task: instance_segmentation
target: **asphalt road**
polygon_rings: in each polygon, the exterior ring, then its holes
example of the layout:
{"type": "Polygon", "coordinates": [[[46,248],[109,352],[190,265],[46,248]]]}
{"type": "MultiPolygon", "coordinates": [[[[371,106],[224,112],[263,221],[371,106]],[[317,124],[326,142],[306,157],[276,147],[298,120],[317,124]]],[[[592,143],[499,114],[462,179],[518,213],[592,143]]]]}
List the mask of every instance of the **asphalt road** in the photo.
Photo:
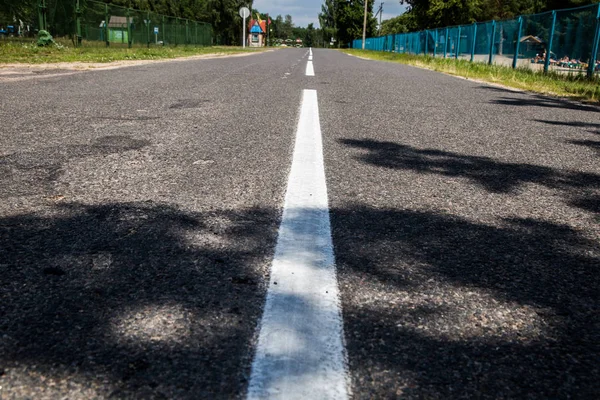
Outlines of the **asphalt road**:
{"type": "Polygon", "coordinates": [[[245,396],[281,217],[303,89],[317,90],[333,242],[341,300],[351,397],[356,398],[597,398],[600,393],[600,165],[600,109],[498,88],[401,65],[363,60],[332,51],[314,49],[314,77],[305,76],[307,49],[288,49],[251,56],[161,63],[0,83],[0,289],[0,399],[109,398],[241,398],[245,396]]]}

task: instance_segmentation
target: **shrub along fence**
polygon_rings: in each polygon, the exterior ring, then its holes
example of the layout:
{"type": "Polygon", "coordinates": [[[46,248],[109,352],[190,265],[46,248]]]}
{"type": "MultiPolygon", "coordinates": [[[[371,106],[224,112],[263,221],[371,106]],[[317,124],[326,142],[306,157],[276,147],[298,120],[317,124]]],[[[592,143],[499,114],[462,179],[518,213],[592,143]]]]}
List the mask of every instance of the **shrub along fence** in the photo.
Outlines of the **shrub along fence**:
{"type": "Polygon", "coordinates": [[[509,20],[492,21],[407,33],[394,34],[366,39],[364,46],[361,39],[353,40],[352,48],[401,53],[420,54],[446,58],[467,59],[473,62],[482,62],[547,71],[586,73],[590,77],[600,71],[600,4],[576,8],[551,11],[539,14],[525,15],[509,20]]]}
{"type": "Polygon", "coordinates": [[[91,0],[39,0],[37,29],[44,29],[57,36],[73,36],[79,46],[84,41],[91,41],[104,42],[106,46],[115,45],[125,45],[131,48],[133,44],[153,45],[195,45],[208,46],[212,44],[212,26],[208,23],[161,15],[151,12],[122,7],[91,0]]]}

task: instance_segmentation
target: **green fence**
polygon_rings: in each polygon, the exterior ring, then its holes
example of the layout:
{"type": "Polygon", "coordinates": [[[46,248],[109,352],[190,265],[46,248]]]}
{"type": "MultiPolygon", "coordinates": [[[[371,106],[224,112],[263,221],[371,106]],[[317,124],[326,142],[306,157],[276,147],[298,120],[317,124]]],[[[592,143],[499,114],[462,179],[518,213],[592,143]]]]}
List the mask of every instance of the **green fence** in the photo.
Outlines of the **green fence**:
{"type": "Polygon", "coordinates": [[[128,46],[139,45],[195,45],[208,46],[212,44],[212,26],[208,23],[161,15],[148,11],[144,11],[112,5],[101,2],[89,0],[39,0],[39,17],[36,25],[38,29],[45,29],[55,36],[73,36],[79,44],[85,41],[96,42],[104,42],[107,46],[114,45],[128,46]]]}
{"type": "MultiPolygon", "coordinates": [[[[396,34],[366,39],[364,48],[369,50],[429,55],[435,57],[453,58],[517,67],[569,73],[586,73],[590,77],[600,72],[600,4],[576,8],[552,11],[540,14],[521,16],[512,20],[492,21],[408,33],[396,34]]],[[[362,48],[362,39],[352,42],[352,48],[362,48]]]]}

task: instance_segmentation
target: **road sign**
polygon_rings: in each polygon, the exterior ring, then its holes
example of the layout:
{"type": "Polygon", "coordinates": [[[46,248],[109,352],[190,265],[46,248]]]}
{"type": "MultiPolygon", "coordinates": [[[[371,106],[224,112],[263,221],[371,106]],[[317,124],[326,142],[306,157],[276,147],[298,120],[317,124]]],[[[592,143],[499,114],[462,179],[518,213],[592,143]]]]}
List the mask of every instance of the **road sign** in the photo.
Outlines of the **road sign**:
{"type": "Polygon", "coordinates": [[[154,27],[154,33],[156,36],[159,32],[159,28],[158,27],[154,27]]]}
{"type": "Polygon", "coordinates": [[[249,17],[250,15],[250,10],[246,7],[242,7],[239,9],[239,13],[240,17],[244,18],[244,19],[249,17]]]}
{"type": "Polygon", "coordinates": [[[247,47],[246,46],[246,18],[250,16],[250,10],[246,7],[241,7],[239,10],[239,14],[243,19],[243,28],[242,26],[243,34],[243,48],[247,47]]]}

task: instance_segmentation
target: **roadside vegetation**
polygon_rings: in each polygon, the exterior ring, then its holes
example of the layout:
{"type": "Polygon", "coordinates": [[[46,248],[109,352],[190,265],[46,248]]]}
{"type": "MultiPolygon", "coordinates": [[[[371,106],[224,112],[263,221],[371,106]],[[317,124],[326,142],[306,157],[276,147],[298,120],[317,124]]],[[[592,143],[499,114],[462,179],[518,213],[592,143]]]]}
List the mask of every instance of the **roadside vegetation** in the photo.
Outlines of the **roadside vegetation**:
{"type": "Polygon", "coordinates": [[[600,78],[589,79],[583,74],[566,74],[551,72],[547,74],[524,68],[513,69],[507,66],[491,65],[463,60],[456,60],[452,58],[434,58],[430,56],[381,52],[353,49],[345,49],[344,52],[352,55],[370,59],[395,62],[428,69],[457,76],[498,84],[517,89],[563,97],[569,97],[579,100],[594,102],[600,102],[600,78]]]}
{"type": "Polygon", "coordinates": [[[125,45],[118,45],[112,44],[107,48],[103,42],[89,42],[80,47],[75,47],[71,41],[57,39],[55,45],[39,46],[33,39],[29,41],[5,41],[0,44],[0,65],[4,63],[25,63],[32,64],[66,62],[96,62],[105,63],[126,60],[151,60],[166,59],[199,55],[220,54],[230,54],[261,51],[265,48],[247,48],[223,46],[198,47],[190,45],[168,46],[161,46],[151,45],[149,49],[145,44],[129,48],[125,45]]]}

